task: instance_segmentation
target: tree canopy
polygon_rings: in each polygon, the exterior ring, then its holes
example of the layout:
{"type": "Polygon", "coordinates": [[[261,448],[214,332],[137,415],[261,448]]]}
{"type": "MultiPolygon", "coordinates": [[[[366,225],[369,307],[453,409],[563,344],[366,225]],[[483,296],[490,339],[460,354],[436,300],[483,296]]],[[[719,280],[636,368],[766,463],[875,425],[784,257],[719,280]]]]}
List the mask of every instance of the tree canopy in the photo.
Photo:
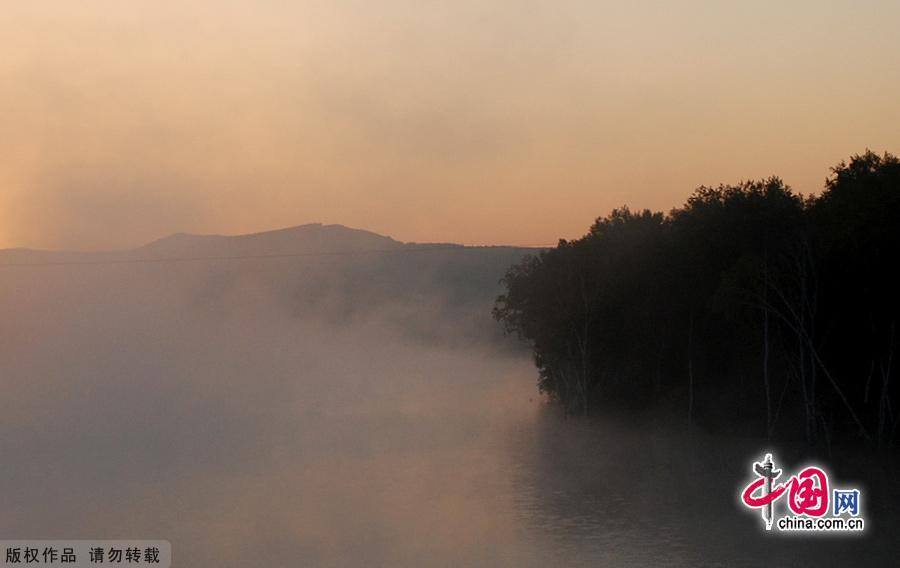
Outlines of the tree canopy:
{"type": "Polygon", "coordinates": [[[506,292],[495,301],[494,318],[531,345],[539,374],[539,389],[572,413],[587,413],[608,404],[644,406],[676,401],[689,420],[718,429],[828,443],[837,438],[861,437],[884,448],[894,443],[900,418],[895,377],[896,326],[900,311],[894,265],[900,243],[900,159],[868,151],[834,167],[820,195],[812,198],[797,194],[778,177],[696,189],[683,206],[666,213],[619,208],[596,220],[584,236],[528,257],[510,268],[502,282],[506,292]]]}

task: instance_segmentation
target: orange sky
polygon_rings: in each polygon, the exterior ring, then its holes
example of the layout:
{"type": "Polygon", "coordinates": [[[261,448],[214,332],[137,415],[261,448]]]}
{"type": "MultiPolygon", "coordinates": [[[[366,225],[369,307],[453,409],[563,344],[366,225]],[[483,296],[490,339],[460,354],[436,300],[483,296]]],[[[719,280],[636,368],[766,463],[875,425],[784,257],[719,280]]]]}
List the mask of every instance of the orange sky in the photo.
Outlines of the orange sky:
{"type": "Polygon", "coordinates": [[[648,2],[485,0],[354,0],[128,2],[123,0],[89,0],[80,2],[9,2],[0,17],[0,245],[92,249],[137,245],[175,231],[241,233],[317,221],[365,228],[403,240],[475,243],[545,243],[582,234],[594,218],[621,204],[665,210],[681,203],[695,186],[778,174],[802,193],[819,190],[830,166],[863,149],[900,152],[900,33],[900,3],[891,0],[730,2],[689,0],[648,2]]]}

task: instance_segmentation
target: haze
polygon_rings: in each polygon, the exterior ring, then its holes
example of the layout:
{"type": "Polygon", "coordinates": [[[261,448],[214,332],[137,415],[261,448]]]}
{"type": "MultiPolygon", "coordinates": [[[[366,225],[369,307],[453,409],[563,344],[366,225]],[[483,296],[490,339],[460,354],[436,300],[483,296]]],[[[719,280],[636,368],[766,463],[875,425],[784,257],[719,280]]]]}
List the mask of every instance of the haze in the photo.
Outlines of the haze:
{"type": "Polygon", "coordinates": [[[778,174],[802,192],[817,192],[831,165],[868,146],[877,151],[900,148],[900,69],[898,65],[900,4],[888,1],[702,2],[567,2],[277,1],[153,3],[91,0],[77,3],[7,2],[0,17],[0,247],[104,249],[140,244],[173,231],[240,233],[315,221],[363,227],[405,241],[534,244],[582,234],[593,218],[620,204],[668,210],[696,186],[778,174]]]}
{"type": "Polygon", "coordinates": [[[767,539],[735,502],[735,480],[746,476],[746,455],[759,452],[759,441],[716,438],[698,431],[687,439],[678,429],[629,426],[613,420],[564,419],[557,406],[545,405],[536,388],[537,373],[526,350],[504,340],[489,315],[500,277],[525,251],[500,248],[412,247],[342,227],[311,225],[268,234],[219,239],[182,235],[127,253],[82,255],[0,250],[0,455],[5,456],[0,473],[0,533],[10,538],[163,538],[171,541],[176,566],[695,566],[699,564],[758,567],[760,549],[791,565],[829,561],[852,565],[887,565],[896,555],[896,518],[874,498],[869,539],[767,539]],[[153,255],[186,258],[198,252],[221,259],[227,250],[243,252],[244,260],[113,263],[153,255]],[[321,256],[257,258],[278,246],[321,256]]]}

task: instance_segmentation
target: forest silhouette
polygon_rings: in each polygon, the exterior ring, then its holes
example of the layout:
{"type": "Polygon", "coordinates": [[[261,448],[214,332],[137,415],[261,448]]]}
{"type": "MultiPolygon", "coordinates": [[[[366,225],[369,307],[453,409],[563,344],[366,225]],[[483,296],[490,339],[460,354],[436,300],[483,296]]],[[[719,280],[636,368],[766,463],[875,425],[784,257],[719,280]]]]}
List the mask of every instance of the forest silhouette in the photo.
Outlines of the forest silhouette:
{"type": "Polygon", "coordinates": [[[896,269],[900,239],[900,159],[890,154],[879,155],[868,150],[833,168],[819,196],[798,195],[778,177],[697,189],[682,206],[667,213],[622,208],[596,220],[586,235],[526,258],[509,269],[492,313],[508,331],[530,343],[539,373],[538,387],[571,414],[587,414],[613,408],[668,410],[692,424],[714,431],[805,442],[830,448],[832,444],[862,441],[871,448],[890,449],[896,444],[900,417],[896,364],[898,311],[896,269]]]}

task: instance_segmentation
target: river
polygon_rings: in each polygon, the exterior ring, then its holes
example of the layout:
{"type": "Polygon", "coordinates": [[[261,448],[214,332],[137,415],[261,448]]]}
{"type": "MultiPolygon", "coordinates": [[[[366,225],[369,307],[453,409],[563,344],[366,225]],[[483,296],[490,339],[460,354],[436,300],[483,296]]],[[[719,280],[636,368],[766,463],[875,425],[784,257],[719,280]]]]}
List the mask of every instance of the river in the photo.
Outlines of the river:
{"type": "Polygon", "coordinates": [[[755,566],[890,565],[897,551],[891,521],[894,508],[878,483],[864,485],[868,529],[863,536],[834,538],[788,538],[764,533],[757,513],[742,510],[736,498],[764,444],[606,419],[566,419],[535,393],[535,370],[526,354],[469,345],[450,347],[418,341],[370,323],[338,328],[283,319],[224,317],[220,320],[172,319],[150,312],[117,320],[98,306],[45,327],[32,321],[6,342],[3,362],[2,453],[0,531],[8,538],[138,538],[171,540],[176,566],[755,566]]]}

